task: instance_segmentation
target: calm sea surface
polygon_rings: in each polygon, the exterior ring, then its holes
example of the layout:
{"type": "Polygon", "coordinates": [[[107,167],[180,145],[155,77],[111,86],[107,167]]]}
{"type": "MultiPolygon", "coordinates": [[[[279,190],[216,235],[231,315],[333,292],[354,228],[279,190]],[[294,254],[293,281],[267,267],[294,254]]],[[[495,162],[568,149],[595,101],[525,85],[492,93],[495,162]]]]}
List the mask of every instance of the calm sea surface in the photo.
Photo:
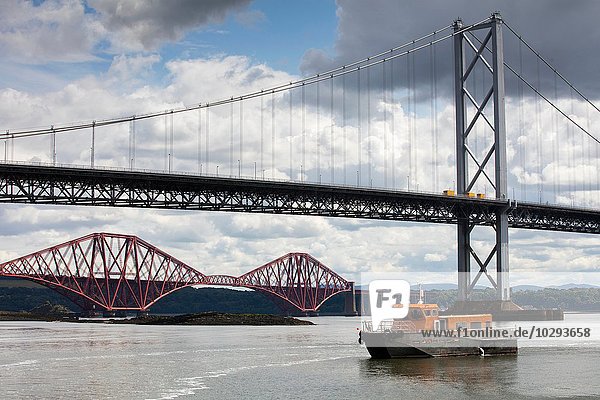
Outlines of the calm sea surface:
{"type": "MultiPolygon", "coordinates": [[[[0,322],[0,399],[132,399],[245,398],[402,399],[427,398],[450,399],[477,398],[600,398],[600,343],[594,340],[573,342],[567,345],[523,348],[518,356],[490,357],[460,357],[441,359],[371,360],[365,348],[358,345],[356,328],[361,324],[359,318],[322,317],[310,319],[319,325],[291,327],[146,326],[28,322],[0,322]]],[[[588,321],[600,332],[600,315],[567,315],[567,322],[588,321]]]]}

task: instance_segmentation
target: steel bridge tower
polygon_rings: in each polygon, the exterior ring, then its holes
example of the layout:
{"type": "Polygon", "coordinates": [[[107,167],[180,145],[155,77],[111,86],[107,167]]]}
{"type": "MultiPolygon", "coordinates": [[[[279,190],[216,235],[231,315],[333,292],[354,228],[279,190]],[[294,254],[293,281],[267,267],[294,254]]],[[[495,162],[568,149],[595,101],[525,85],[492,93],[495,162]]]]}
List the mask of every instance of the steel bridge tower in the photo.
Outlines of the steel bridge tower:
{"type": "Polygon", "coordinates": [[[495,235],[495,246],[487,256],[478,255],[471,245],[471,236],[475,224],[471,222],[468,215],[459,217],[457,233],[458,245],[458,301],[469,301],[470,293],[481,276],[485,275],[496,289],[498,300],[510,301],[509,266],[508,211],[510,204],[507,193],[507,173],[504,70],[502,27],[502,19],[499,13],[493,13],[487,22],[466,27],[459,18],[454,24],[455,95],[456,117],[457,195],[466,196],[479,181],[487,181],[494,189],[496,199],[506,199],[507,207],[496,212],[494,225],[495,235]],[[478,123],[484,123],[493,142],[482,161],[469,146],[469,135],[478,123]],[[491,84],[483,88],[484,97],[479,104],[474,93],[469,92],[467,85],[473,78],[477,66],[492,74],[491,84]],[[494,257],[496,262],[496,280],[489,274],[487,269],[494,257]],[[479,269],[475,278],[471,280],[471,260],[475,260],[479,269]],[[479,43],[474,43],[472,39],[476,30],[486,37],[479,43]],[[493,109],[493,121],[490,121],[484,111],[490,102],[493,109]],[[476,165],[476,172],[471,176],[468,171],[469,161],[476,165]],[[486,58],[487,51],[491,51],[491,63],[486,58]],[[474,109],[474,113],[468,113],[469,106],[474,109]],[[489,177],[491,169],[494,175],[489,177]]]}

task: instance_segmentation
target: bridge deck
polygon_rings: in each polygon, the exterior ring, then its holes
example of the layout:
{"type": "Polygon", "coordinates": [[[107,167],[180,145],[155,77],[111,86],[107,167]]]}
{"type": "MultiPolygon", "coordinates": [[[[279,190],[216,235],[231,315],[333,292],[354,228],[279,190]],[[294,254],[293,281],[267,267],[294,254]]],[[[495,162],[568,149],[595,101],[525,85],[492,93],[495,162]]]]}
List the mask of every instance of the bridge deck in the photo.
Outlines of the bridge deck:
{"type": "Polygon", "coordinates": [[[154,208],[306,215],[456,224],[459,219],[468,218],[475,225],[492,225],[498,212],[508,207],[509,227],[532,229],[600,234],[600,210],[579,209],[562,206],[514,202],[490,199],[476,199],[464,197],[388,190],[294,182],[284,182],[209,176],[142,172],[135,171],[11,164],[0,164],[0,203],[20,203],[154,208]]]}

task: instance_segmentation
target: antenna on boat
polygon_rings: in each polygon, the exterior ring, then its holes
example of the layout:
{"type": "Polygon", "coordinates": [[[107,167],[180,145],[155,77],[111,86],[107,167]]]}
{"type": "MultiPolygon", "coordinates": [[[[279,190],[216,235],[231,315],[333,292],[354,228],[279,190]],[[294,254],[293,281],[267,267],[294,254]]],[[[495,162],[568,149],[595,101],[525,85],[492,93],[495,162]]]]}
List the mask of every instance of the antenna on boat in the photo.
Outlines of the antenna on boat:
{"type": "Polygon", "coordinates": [[[422,286],[422,284],[419,284],[419,299],[418,304],[423,304],[424,302],[424,292],[422,286]]]}

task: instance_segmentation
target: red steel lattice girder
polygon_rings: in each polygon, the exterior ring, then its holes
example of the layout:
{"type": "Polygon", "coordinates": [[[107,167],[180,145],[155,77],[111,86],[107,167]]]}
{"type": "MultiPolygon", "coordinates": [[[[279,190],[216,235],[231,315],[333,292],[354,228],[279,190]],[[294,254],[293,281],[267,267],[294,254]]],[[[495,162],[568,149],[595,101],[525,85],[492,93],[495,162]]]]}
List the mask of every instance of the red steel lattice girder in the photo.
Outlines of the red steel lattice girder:
{"type": "Polygon", "coordinates": [[[5,263],[0,265],[0,275],[29,279],[56,290],[84,309],[125,310],[146,310],[162,297],[184,287],[202,283],[204,279],[204,275],[146,242],[134,236],[105,233],[94,233],[5,263]]]}
{"type": "Polygon", "coordinates": [[[235,287],[236,286],[241,286],[239,281],[239,277],[236,277],[228,275],[206,275],[205,278],[204,283],[208,285],[214,285],[231,286],[235,287]]]}
{"type": "Polygon", "coordinates": [[[163,297],[184,287],[202,284],[251,288],[281,299],[300,311],[317,311],[324,302],[338,293],[350,291],[352,284],[308,254],[304,253],[290,253],[238,277],[227,275],[205,275],[135,236],[109,233],[95,233],[1,264],[0,275],[28,279],[56,290],[84,309],[125,310],[145,311],[163,297]]]}
{"type": "Polygon", "coordinates": [[[351,284],[339,275],[308,254],[304,253],[290,253],[243,275],[239,279],[240,285],[262,291],[280,298],[292,304],[301,311],[316,311],[327,300],[338,293],[351,290],[351,284]]]}

